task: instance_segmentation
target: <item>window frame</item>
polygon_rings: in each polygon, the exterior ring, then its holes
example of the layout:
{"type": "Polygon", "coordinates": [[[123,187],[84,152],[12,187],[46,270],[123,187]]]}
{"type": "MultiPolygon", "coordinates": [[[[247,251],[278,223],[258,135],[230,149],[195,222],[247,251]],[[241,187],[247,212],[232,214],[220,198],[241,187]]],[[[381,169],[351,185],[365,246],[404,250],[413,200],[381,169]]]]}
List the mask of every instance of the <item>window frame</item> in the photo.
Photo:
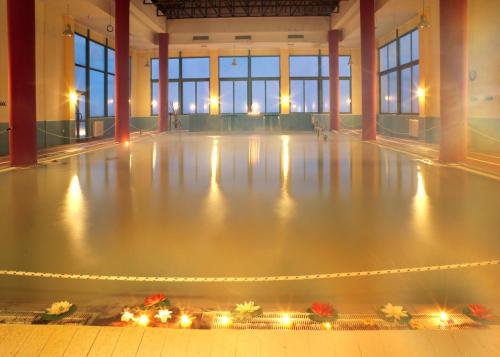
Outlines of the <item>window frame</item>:
{"type": "MultiPolygon", "coordinates": [[[[413,68],[417,66],[419,67],[419,78],[420,76],[420,52],[417,59],[413,60],[413,33],[420,30],[418,28],[414,28],[402,34],[397,34],[396,38],[386,43],[377,50],[378,67],[379,107],[379,114],[402,115],[420,115],[420,107],[418,106],[417,110],[413,112],[413,98],[410,98],[411,112],[402,112],[402,97],[401,76],[403,70],[410,69],[411,76],[410,77],[410,83],[413,83],[413,75],[414,71],[413,68]],[[397,104],[396,112],[386,111],[382,111],[384,98],[382,98],[382,77],[387,75],[387,88],[389,88],[389,77],[391,73],[396,73],[397,78],[396,82],[397,104]],[[396,66],[381,71],[380,68],[381,64],[380,57],[380,52],[385,48],[394,43],[396,43],[396,66]],[[401,65],[400,40],[409,34],[410,42],[410,61],[401,65]]],[[[389,52],[387,55],[387,66],[389,66],[389,52]]],[[[419,34],[419,40],[420,38],[420,32],[419,34]]]]}
{"type": "Polygon", "coordinates": [[[264,111],[260,111],[259,114],[268,115],[281,114],[281,63],[279,55],[253,55],[249,54],[245,56],[218,56],[219,90],[219,113],[222,115],[243,114],[247,114],[251,113],[253,102],[252,87],[253,81],[264,81],[264,101],[263,105],[264,111]],[[247,58],[247,76],[235,77],[220,77],[221,62],[220,58],[247,58]],[[253,77],[251,68],[252,64],[252,58],[278,58],[279,65],[278,68],[278,76],[276,77],[259,76],[253,77]],[[235,82],[239,82],[241,81],[246,81],[247,87],[247,100],[246,102],[247,112],[235,112],[235,82]],[[267,112],[267,81],[277,81],[279,90],[278,103],[279,101],[278,112],[267,112]],[[230,113],[222,113],[221,108],[221,82],[232,82],[232,105],[233,111],[230,113]]]}
{"type": "MultiPolygon", "coordinates": [[[[289,55],[289,78],[290,98],[292,98],[291,88],[292,80],[297,81],[302,81],[302,98],[304,105],[303,111],[293,111],[291,105],[290,110],[291,113],[301,113],[324,114],[329,113],[329,111],[324,111],[323,88],[323,81],[325,80],[330,81],[330,72],[327,76],[322,73],[322,57],[325,57],[329,59],[329,55],[319,53],[316,55],[289,55]],[[290,72],[291,66],[291,57],[317,57],[318,69],[318,76],[291,76],[290,72]],[[305,85],[306,80],[317,80],[317,111],[305,111],[305,100],[306,96],[305,85]]],[[[349,111],[345,112],[339,112],[342,114],[352,114],[352,69],[350,64],[349,76],[339,76],[339,82],[346,79],[349,83],[349,96],[350,100],[349,107],[349,111]]],[[[351,63],[351,55],[339,55],[339,57],[348,57],[349,59],[348,63],[351,63]]]]}
{"type": "MultiPolygon", "coordinates": [[[[168,78],[168,83],[177,83],[178,95],[178,114],[183,115],[206,114],[210,114],[210,81],[211,79],[210,56],[196,56],[184,57],[180,56],[168,57],[168,62],[172,59],[178,59],[179,65],[178,72],[179,70],[179,77],[174,79],[168,78]],[[188,78],[184,79],[182,74],[183,60],[194,58],[208,59],[209,63],[209,70],[208,77],[202,78],[188,78]],[[184,82],[195,82],[195,101],[196,105],[194,113],[184,113],[183,102],[184,98],[183,97],[184,82]],[[197,88],[199,82],[208,82],[209,91],[208,112],[206,113],[199,113],[197,104],[198,100],[198,92],[197,88]]],[[[153,107],[153,87],[154,83],[158,83],[158,96],[159,94],[159,78],[154,80],[152,76],[153,70],[153,61],[160,59],[157,57],[150,57],[150,110],[151,116],[158,116],[159,112],[154,114],[153,107]]],[[[170,114],[171,107],[167,107],[170,114]]],[[[159,77],[159,70],[158,75],[159,77]]]]}
{"type": "MultiPolygon", "coordinates": [[[[74,67],[84,68],[86,81],[84,95],[85,93],[86,104],[86,112],[89,119],[101,118],[105,118],[109,117],[108,99],[108,76],[111,75],[116,79],[116,72],[109,72],[108,57],[108,49],[115,51],[113,47],[109,46],[109,42],[107,38],[104,44],[95,40],[90,37],[90,31],[88,30],[86,35],[75,31],[75,35],[81,37],[85,40],[85,65],[78,64],[74,60],[74,67]],[[91,94],[90,87],[90,72],[92,71],[102,73],[104,77],[103,89],[104,93],[103,99],[104,111],[103,115],[93,116],[90,111],[90,98],[91,94]],[[90,44],[91,42],[104,47],[104,71],[90,66],[90,44]]],[[[115,107],[115,113],[113,116],[117,113],[115,107]]]]}

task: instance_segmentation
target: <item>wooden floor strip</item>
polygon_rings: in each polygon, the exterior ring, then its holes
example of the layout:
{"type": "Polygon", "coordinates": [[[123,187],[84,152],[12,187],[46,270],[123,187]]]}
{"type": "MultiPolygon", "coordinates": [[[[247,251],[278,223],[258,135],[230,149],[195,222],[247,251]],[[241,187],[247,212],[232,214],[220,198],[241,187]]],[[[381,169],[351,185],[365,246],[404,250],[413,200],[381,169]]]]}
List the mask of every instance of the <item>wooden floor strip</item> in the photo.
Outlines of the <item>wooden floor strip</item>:
{"type": "Polygon", "coordinates": [[[41,357],[58,357],[63,355],[74,336],[79,326],[56,326],[58,325],[50,327],[54,329],[54,331],[41,351],[39,355],[41,357]]]}
{"type": "Polygon", "coordinates": [[[336,356],[390,357],[394,356],[403,357],[462,356],[487,357],[500,356],[500,328],[494,328],[441,331],[437,330],[363,331],[279,331],[257,330],[184,330],[131,327],[127,328],[82,326],[68,326],[0,325],[0,356],[19,356],[23,357],[46,356],[55,357],[62,356],[79,357],[117,356],[122,357],[132,356],[147,357],[172,356],[205,356],[222,357],[249,356],[253,357],[336,356]]]}
{"type": "Polygon", "coordinates": [[[92,326],[81,326],[76,332],[66,350],[63,356],[68,357],[72,357],[87,356],[99,332],[100,327],[92,326]]]}
{"type": "Polygon", "coordinates": [[[23,344],[15,356],[25,357],[38,356],[54,332],[53,326],[28,326],[32,332],[23,344]]]}

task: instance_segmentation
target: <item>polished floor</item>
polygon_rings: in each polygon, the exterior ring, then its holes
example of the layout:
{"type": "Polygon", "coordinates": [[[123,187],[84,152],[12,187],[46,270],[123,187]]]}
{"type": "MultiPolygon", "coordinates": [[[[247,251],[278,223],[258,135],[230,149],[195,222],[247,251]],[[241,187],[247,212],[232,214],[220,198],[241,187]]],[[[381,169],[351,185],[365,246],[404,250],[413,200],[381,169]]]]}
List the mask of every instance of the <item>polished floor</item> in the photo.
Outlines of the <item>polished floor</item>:
{"type": "MultiPolygon", "coordinates": [[[[86,274],[149,276],[258,276],[340,272],[468,262],[500,258],[500,181],[449,167],[430,165],[423,160],[345,135],[335,135],[325,141],[312,134],[275,135],[233,135],[169,134],[146,137],[126,145],[118,145],[31,168],[0,173],[0,222],[1,230],[0,269],[86,274]]],[[[8,301],[72,297],[84,305],[86,299],[96,302],[102,295],[127,296],[161,290],[180,300],[200,298],[227,304],[251,299],[288,306],[322,299],[340,303],[381,304],[390,301],[411,304],[457,304],[467,302],[499,303],[498,266],[467,270],[334,280],[276,283],[183,283],[173,284],[67,281],[10,277],[0,277],[1,299],[8,301]]]]}
{"type": "Polygon", "coordinates": [[[90,356],[143,357],[163,356],[264,357],[344,356],[403,357],[427,357],[460,356],[491,357],[500,355],[500,329],[496,328],[476,330],[432,331],[427,330],[413,331],[308,331],[216,330],[177,330],[161,328],[129,328],[86,326],[0,326],[0,356],[17,356],[28,357],[35,356],[60,357],[90,356]]]}

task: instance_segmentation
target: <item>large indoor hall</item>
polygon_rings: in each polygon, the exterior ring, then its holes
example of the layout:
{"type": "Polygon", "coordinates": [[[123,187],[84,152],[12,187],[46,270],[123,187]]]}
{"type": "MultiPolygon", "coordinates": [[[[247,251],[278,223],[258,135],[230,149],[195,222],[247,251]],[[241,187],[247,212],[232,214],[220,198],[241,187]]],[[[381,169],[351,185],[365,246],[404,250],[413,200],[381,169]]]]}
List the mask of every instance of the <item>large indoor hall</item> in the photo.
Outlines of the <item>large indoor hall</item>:
{"type": "Polygon", "coordinates": [[[491,0],[249,0],[0,0],[0,356],[488,356],[500,356],[500,81],[499,2],[491,0]]]}

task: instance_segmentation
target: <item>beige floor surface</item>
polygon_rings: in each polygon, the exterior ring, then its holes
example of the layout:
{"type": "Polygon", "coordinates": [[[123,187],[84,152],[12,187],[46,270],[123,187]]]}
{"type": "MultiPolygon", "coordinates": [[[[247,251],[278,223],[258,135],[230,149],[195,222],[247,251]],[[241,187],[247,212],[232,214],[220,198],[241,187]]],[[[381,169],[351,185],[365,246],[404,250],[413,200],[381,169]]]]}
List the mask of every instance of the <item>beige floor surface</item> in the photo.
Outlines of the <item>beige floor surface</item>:
{"type": "Polygon", "coordinates": [[[231,356],[375,356],[476,356],[494,357],[500,355],[500,328],[475,329],[447,331],[431,330],[405,331],[312,331],[220,330],[181,330],[133,327],[129,328],[86,326],[61,326],[1,325],[0,330],[0,356],[51,356],[120,356],[214,356],[218,357],[231,356]]]}

